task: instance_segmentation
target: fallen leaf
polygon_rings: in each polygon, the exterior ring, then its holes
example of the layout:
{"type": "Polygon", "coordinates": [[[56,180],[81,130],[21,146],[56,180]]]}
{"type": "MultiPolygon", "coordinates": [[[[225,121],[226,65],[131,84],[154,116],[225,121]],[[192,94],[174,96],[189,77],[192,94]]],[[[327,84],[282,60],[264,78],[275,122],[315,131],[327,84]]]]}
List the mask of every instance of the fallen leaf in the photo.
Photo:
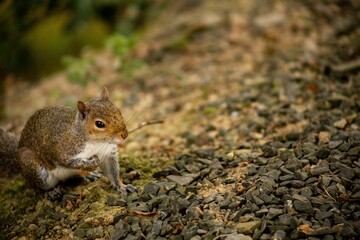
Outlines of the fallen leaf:
{"type": "Polygon", "coordinates": [[[314,231],[308,224],[305,224],[298,226],[297,229],[298,230],[308,235],[309,235],[314,231]]]}

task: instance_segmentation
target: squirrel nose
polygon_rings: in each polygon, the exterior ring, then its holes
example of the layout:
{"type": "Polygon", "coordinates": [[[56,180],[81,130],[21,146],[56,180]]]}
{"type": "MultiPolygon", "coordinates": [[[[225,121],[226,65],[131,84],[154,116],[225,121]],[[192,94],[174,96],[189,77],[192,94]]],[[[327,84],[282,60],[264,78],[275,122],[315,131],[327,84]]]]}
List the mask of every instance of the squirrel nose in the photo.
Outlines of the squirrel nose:
{"type": "Polygon", "coordinates": [[[120,134],[123,139],[127,138],[128,134],[129,133],[125,130],[126,131],[122,131],[120,134]]]}

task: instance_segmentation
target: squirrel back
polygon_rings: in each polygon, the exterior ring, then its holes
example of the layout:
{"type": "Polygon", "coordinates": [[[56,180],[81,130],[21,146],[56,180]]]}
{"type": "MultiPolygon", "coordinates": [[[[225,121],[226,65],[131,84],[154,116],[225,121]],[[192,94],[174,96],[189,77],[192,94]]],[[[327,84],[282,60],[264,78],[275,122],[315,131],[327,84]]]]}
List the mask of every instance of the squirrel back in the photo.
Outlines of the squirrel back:
{"type": "Polygon", "coordinates": [[[16,158],[17,156],[18,138],[13,134],[0,127],[0,177],[7,177],[21,172],[17,162],[16,158]]]}

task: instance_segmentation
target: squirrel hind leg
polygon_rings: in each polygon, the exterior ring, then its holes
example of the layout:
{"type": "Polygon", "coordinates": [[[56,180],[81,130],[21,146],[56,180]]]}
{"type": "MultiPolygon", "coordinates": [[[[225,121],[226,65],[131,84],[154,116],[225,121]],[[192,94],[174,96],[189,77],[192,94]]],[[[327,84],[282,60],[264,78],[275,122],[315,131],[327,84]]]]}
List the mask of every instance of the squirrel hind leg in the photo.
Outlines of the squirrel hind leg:
{"type": "Polygon", "coordinates": [[[49,170],[44,167],[36,153],[28,148],[24,147],[18,150],[18,161],[21,171],[21,173],[27,182],[34,188],[44,190],[48,190],[54,188],[59,182],[52,178],[49,170]]]}

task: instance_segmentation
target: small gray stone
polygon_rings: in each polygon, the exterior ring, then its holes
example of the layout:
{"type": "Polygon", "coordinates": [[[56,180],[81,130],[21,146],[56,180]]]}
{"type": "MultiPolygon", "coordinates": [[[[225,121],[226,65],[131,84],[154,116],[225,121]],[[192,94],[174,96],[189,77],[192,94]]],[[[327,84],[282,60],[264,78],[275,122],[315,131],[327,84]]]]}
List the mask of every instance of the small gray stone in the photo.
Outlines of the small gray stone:
{"type": "Polygon", "coordinates": [[[124,206],[126,205],[126,201],[118,196],[119,195],[109,195],[107,198],[107,205],[112,206],[124,206]]]}
{"type": "Polygon", "coordinates": [[[265,203],[265,202],[258,197],[257,196],[253,196],[253,199],[256,205],[259,206],[265,203]]]}
{"type": "Polygon", "coordinates": [[[289,159],[288,159],[286,163],[285,164],[285,168],[293,172],[300,169],[302,166],[302,165],[299,160],[299,159],[295,158],[297,157],[293,157],[289,159]]]}
{"type": "Polygon", "coordinates": [[[103,237],[104,235],[103,227],[101,226],[93,228],[87,230],[86,233],[86,237],[89,239],[94,239],[103,237]]]}
{"type": "Polygon", "coordinates": [[[302,196],[298,195],[294,195],[294,199],[293,203],[295,210],[300,211],[298,212],[303,212],[311,214],[314,212],[314,209],[311,204],[309,200],[306,198],[302,196]]]}
{"type": "Polygon", "coordinates": [[[356,147],[349,149],[348,154],[348,155],[353,156],[358,156],[360,152],[360,147],[356,147]]]}
{"type": "Polygon", "coordinates": [[[285,231],[280,229],[281,230],[277,230],[274,234],[272,238],[272,239],[277,240],[285,239],[286,235],[286,232],[285,231]]]}
{"type": "Polygon", "coordinates": [[[260,220],[256,220],[254,221],[239,223],[236,226],[236,228],[238,233],[247,234],[251,234],[253,233],[255,229],[259,228],[261,226],[261,222],[260,220]]]}
{"type": "Polygon", "coordinates": [[[265,215],[269,212],[269,210],[265,208],[263,208],[255,212],[255,216],[260,218],[265,215]]]}
{"type": "Polygon", "coordinates": [[[297,141],[299,138],[301,134],[298,132],[291,131],[291,133],[290,131],[287,135],[286,133],[286,139],[289,141],[297,141]]]}
{"type": "Polygon", "coordinates": [[[277,150],[274,148],[268,146],[264,146],[262,149],[263,153],[263,155],[266,159],[267,158],[273,157],[277,155],[277,150]]]}
{"type": "Polygon", "coordinates": [[[154,235],[159,235],[161,231],[163,222],[162,220],[155,220],[152,228],[152,232],[156,234],[154,235]]]}
{"type": "Polygon", "coordinates": [[[295,156],[294,152],[288,149],[285,149],[285,150],[281,152],[280,157],[281,160],[285,162],[286,161],[290,159],[295,157],[295,156]]]}
{"type": "Polygon", "coordinates": [[[272,170],[271,170],[267,172],[267,176],[271,178],[276,181],[278,181],[279,178],[281,173],[279,170],[274,169],[272,170]]]}
{"type": "Polygon", "coordinates": [[[327,158],[330,154],[330,150],[326,148],[321,148],[317,150],[315,154],[315,156],[319,159],[323,159],[327,158]]]}
{"type": "Polygon", "coordinates": [[[147,183],[144,187],[144,193],[155,196],[158,192],[160,188],[161,187],[157,184],[153,182],[151,182],[147,183]]]}
{"type": "Polygon", "coordinates": [[[219,161],[218,159],[213,159],[215,160],[211,161],[210,166],[209,164],[210,169],[216,169],[214,170],[219,169],[223,169],[223,167],[219,161]]]}
{"type": "Polygon", "coordinates": [[[282,196],[288,193],[289,193],[289,189],[288,188],[283,186],[284,187],[280,187],[275,190],[275,194],[278,196],[282,196]]]}
{"type": "Polygon", "coordinates": [[[131,234],[129,234],[123,239],[126,240],[138,240],[138,237],[131,234]]]}
{"type": "Polygon", "coordinates": [[[280,176],[280,181],[282,181],[282,182],[294,179],[294,174],[288,174],[280,176]]]}
{"type": "Polygon", "coordinates": [[[297,179],[303,181],[304,181],[309,178],[309,174],[308,172],[298,171],[299,172],[295,172],[294,176],[296,180],[297,179]]]}
{"type": "Polygon", "coordinates": [[[226,236],[225,240],[251,240],[253,239],[249,236],[248,236],[241,234],[230,234],[226,236]]]}
{"type": "Polygon", "coordinates": [[[272,219],[279,215],[283,214],[283,210],[281,209],[274,208],[270,208],[267,215],[267,219],[271,220],[272,219]]]}
{"type": "Polygon", "coordinates": [[[290,222],[293,217],[289,214],[283,214],[278,217],[279,221],[279,223],[281,223],[283,225],[290,225],[290,222]]]}
{"type": "Polygon", "coordinates": [[[187,199],[179,197],[177,200],[178,206],[179,204],[179,208],[180,210],[182,209],[186,209],[190,204],[190,203],[187,199]]]}
{"type": "Polygon", "coordinates": [[[326,173],[330,172],[329,167],[325,167],[315,166],[316,167],[312,167],[310,170],[311,175],[316,176],[326,173]]]}
{"type": "Polygon", "coordinates": [[[340,171],[338,175],[340,178],[344,178],[351,179],[355,177],[355,171],[354,169],[349,167],[345,165],[343,165],[340,167],[340,171]]]}
{"type": "Polygon", "coordinates": [[[349,143],[345,142],[339,146],[338,149],[343,152],[346,152],[350,149],[351,145],[349,143]]]}
{"type": "Polygon", "coordinates": [[[196,235],[192,237],[191,236],[190,240],[201,240],[201,236],[197,235],[196,235]]]}
{"type": "Polygon", "coordinates": [[[198,227],[201,229],[210,230],[214,228],[215,224],[216,223],[212,220],[202,220],[204,221],[199,221],[198,223],[198,227]]]}
{"type": "Polygon", "coordinates": [[[323,220],[323,219],[331,217],[333,214],[333,212],[329,211],[323,212],[317,211],[315,214],[315,219],[319,220],[323,220]]]}
{"type": "Polygon", "coordinates": [[[343,142],[342,140],[339,140],[335,141],[330,141],[328,144],[329,149],[335,149],[339,147],[343,142]]]}
{"type": "Polygon", "coordinates": [[[216,199],[217,195],[218,194],[212,194],[210,195],[203,200],[203,203],[207,204],[214,201],[216,199]]]}
{"type": "Polygon", "coordinates": [[[32,231],[36,231],[38,228],[39,227],[35,224],[30,224],[28,227],[29,230],[32,231]]]}
{"type": "Polygon", "coordinates": [[[198,175],[193,174],[189,174],[185,176],[181,176],[173,175],[167,176],[167,180],[168,179],[174,182],[175,182],[180,185],[183,186],[187,185],[194,181],[196,176],[198,175]]]}
{"type": "Polygon", "coordinates": [[[263,193],[258,196],[262,201],[263,199],[264,203],[269,204],[271,202],[272,202],[274,196],[273,195],[263,194],[263,193]]]}
{"type": "Polygon", "coordinates": [[[74,231],[74,235],[79,238],[84,238],[86,234],[86,231],[84,229],[80,228],[79,228],[74,231]]]}
{"type": "Polygon", "coordinates": [[[184,229],[182,233],[183,239],[192,239],[190,238],[197,235],[197,233],[198,227],[195,225],[192,226],[188,229],[184,229]]]}

